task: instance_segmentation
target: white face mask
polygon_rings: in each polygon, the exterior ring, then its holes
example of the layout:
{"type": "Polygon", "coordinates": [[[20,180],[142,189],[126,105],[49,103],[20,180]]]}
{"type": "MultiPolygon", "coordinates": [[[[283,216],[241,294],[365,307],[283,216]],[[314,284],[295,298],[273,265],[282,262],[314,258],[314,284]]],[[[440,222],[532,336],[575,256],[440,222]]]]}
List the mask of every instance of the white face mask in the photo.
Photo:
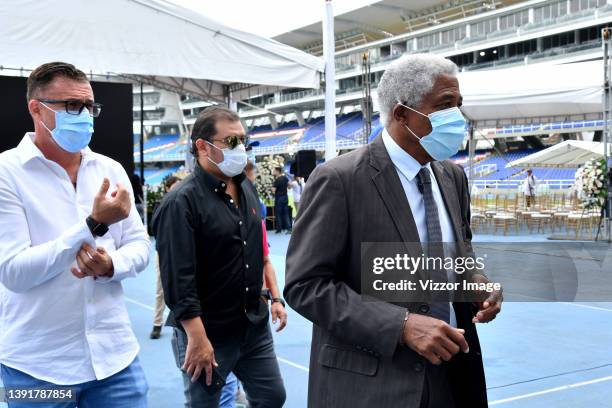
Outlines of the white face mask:
{"type": "Polygon", "coordinates": [[[238,144],[234,149],[226,148],[222,149],[207,141],[207,143],[219,150],[221,150],[224,158],[220,163],[216,163],[208,156],[208,160],[217,166],[222,173],[228,177],[233,177],[241,173],[244,169],[247,163],[247,158],[248,158],[244,144],[238,144]]]}

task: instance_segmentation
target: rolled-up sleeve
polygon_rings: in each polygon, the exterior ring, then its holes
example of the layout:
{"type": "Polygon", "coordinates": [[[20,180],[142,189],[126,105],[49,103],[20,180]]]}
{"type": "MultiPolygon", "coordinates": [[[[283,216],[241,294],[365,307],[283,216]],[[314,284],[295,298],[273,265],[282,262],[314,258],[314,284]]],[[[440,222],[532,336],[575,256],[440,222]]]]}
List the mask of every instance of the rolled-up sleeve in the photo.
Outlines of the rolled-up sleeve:
{"type": "Polygon", "coordinates": [[[194,236],[194,218],[190,207],[183,196],[173,194],[166,197],[154,215],[153,226],[159,258],[161,279],[166,303],[174,315],[177,322],[202,315],[196,280],[196,256],[194,236]]]}
{"type": "Polygon", "coordinates": [[[77,252],[84,243],[94,244],[94,239],[84,219],[76,223],[55,239],[39,245],[32,245],[24,204],[12,186],[0,175],[0,283],[13,292],[21,293],[41,284],[67,270],[75,260],[77,252]]]}

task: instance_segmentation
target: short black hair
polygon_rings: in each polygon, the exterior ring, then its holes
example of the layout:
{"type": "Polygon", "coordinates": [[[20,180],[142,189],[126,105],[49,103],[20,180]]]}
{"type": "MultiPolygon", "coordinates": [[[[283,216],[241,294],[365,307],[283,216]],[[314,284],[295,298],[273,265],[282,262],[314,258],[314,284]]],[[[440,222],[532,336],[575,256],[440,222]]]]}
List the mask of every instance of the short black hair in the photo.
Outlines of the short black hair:
{"type": "Polygon", "coordinates": [[[27,91],[26,96],[28,101],[29,101],[38,97],[40,92],[46,88],[56,77],[63,77],[77,81],[88,82],[88,78],[86,74],[71,64],[63,62],[50,62],[42,65],[33,70],[27,80],[27,91]]]}
{"type": "Polygon", "coordinates": [[[216,126],[217,121],[224,120],[233,122],[240,121],[239,115],[235,112],[223,106],[211,106],[201,111],[198,116],[193,126],[191,135],[192,145],[192,154],[197,157],[197,148],[195,144],[197,139],[202,139],[210,142],[217,131],[216,126]]]}
{"type": "Polygon", "coordinates": [[[181,180],[179,177],[173,175],[169,175],[164,181],[164,186],[167,191],[172,185],[181,180]]]}
{"type": "Polygon", "coordinates": [[[283,168],[278,166],[273,169],[275,170],[282,174],[283,170],[283,168]]]}

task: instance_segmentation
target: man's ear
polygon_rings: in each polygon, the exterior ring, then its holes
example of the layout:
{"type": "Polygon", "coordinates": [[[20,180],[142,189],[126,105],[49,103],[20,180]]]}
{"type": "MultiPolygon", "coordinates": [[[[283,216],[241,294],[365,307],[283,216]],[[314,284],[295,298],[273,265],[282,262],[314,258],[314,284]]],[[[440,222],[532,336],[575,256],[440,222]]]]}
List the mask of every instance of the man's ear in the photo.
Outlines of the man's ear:
{"type": "Polygon", "coordinates": [[[208,150],[207,150],[209,147],[205,140],[200,138],[195,141],[195,145],[196,145],[198,151],[198,155],[203,154],[206,156],[210,155],[209,154],[208,150]]]}
{"type": "Polygon", "coordinates": [[[36,99],[31,99],[28,103],[28,109],[30,114],[33,118],[38,119],[40,118],[40,110],[42,107],[39,101],[35,100],[36,99]]]}
{"type": "Polygon", "coordinates": [[[396,104],[393,109],[392,111],[392,115],[395,121],[403,125],[407,124],[408,120],[408,113],[406,108],[399,104],[396,104]]]}

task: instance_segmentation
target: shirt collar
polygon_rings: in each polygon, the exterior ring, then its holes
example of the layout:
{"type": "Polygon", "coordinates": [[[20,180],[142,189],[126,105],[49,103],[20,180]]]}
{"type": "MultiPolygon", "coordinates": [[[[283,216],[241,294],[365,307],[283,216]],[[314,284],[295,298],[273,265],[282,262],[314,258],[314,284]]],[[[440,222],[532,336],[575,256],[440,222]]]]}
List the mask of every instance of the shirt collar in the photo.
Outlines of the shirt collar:
{"type": "Polygon", "coordinates": [[[421,168],[425,167],[430,168],[430,162],[423,166],[414,158],[400,147],[391,136],[385,127],[382,133],[383,142],[393,164],[409,181],[412,181],[417,175],[421,168]]]}
{"type": "MultiPolygon", "coordinates": [[[[204,183],[210,189],[217,193],[226,193],[227,185],[224,181],[219,179],[210,173],[206,171],[197,162],[194,170],[196,178],[204,183]]],[[[244,181],[246,177],[243,171],[242,173],[232,178],[236,185],[240,185],[244,181]]]]}
{"type": "MultiPolygon", "coordinates": [[[[31,160],[35,158],[41,158],[47,160],[39,149],[34,143],[35,132],[27,132],[24,136],[22,140],[17,147],[17,150],[21,160],[22,164],[25,164],[31,160]]],[[[87,162],[95,159],[95,156],[89,147],[84,148],[86,149],[81,150],[82,158],[83,162],[87,162]]]]}

